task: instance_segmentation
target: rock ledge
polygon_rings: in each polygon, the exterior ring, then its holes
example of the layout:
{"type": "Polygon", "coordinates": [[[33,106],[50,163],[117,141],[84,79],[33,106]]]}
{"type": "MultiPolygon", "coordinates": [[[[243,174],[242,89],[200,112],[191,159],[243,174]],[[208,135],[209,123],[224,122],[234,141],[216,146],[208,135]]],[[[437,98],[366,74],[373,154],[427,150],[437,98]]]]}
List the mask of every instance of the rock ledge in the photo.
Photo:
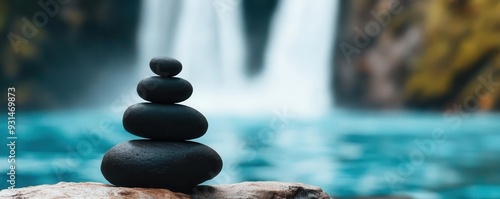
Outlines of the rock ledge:
{"type": "Polygon", "coordinates": [[[43,185],[21,188],[13,190],[4,190],[0,191],[0,198],[149,198],[182,199],[190,199],[188,198],[200,199],[204,198],[211,199],[242,199],[251,198],[274,199],[305,199],[309,198],[320,199],[329,199],[330,197],[318,187],[299,183],[271,182],[246,182],[234,184],[207,186],[199,186],[189,195],[175,192],[165,189],[132,188],[120,187],[99,183],[88,182],[82,183],[61,182],[53,185],[43,185]]]}

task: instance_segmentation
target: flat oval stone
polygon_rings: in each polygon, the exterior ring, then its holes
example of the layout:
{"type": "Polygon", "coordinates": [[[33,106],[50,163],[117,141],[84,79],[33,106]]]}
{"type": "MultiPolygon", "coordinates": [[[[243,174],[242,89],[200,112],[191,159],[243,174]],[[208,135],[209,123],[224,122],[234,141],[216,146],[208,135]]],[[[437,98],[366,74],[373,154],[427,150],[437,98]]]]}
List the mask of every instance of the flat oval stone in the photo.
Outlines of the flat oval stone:
{"type": "Polygon", "coordinates": [[[140,81],[137,87],[137,91],[140,97],[145,100],[155,103],[159,103],[170,104],[181,102],[189,98],[193,92],[193,88],[191,84],[187,81],[183,79],[174,77],[168,78],[153,76],[140,81]]]}
{"type": "Polygon", "coordinates": [[[123,116],[123,123],[125,130],[133,134],[141,137],[154,139],[158,140],[173,141],[193,139],[200,137],[205,134],[208,127],[208,123],[205,117],[198,111],[190,107],[178,104],[165,104],[143,103],[139,103],[128,107],[123,116]]]}
{"type": "Polygon", "coordinates": [[[101,171],[104,177],[111,183],[117,186],[128,187],[166,188],[176,192],[190,192],[196,185],[213,178],[221,171],[223,163],[221,158],[216,151],[209,147],[199,143],[187,141],[181,142],[173,142],[146,140],[133,140],[118,144],[109,150],[104,156],[101,166],[101,171]]]}
{"type": "Polygon", "coordinates": [[[150,65],[149,63],[151,69],[154,73],[163,77],[172,77],[180,73],[182,69],[182,65],[178,60],[168,57],[156,57],[152,59],[151,58],[150,65]]]}

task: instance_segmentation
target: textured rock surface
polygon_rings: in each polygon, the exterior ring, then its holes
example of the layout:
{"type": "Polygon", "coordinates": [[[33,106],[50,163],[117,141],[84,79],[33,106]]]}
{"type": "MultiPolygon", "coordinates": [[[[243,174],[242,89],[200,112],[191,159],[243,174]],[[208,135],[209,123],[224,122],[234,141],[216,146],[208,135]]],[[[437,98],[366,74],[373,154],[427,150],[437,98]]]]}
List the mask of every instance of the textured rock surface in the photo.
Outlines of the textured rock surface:
{"type": "Polygon", "coordinates": [[[200,186],[190,195],[172,192],[166,189],[129,188],[119,187],[97,183],[70,183],[63,182],[53,185],[44,185],[22,188],[14,190],[2,190],[0,193],[0,198],[98,198],[149,198],[182,199],[194,198],[195,199],[245,199],[249,198],[276,199],[305,199],[309,198],[320,199],[327,199],[330,197],[318,187],[297,183],[269,182],[247,182],[235,184],[208,186],[200,186]]]}
{"type": "Polygon", "coordinates": [[[168,78],[163,77],[153,76],[140,81],[137,87],[137,91],[139,96],[143,99],[154,103],[167,104],[171,104],[181,102],[189,98],[193,92],[193,88],[191,84],[186,80],[179,78],[174,77],[168,78]]]}
{"type": "Polygon", "coordinates": [[[199,143],[186,141],[187,142],[173,142],[146,140],[133,140],[118,144],[109,150],[104,157],[102,162],[101,169],[102,173],[107,180],[113,184],[118,186],[129,187],[167,188],[173,191],[184,192],[188,192],[199,184],[216,176],[222,170],[222,159],[214,150],[209,147],[199,143]]]}
{"type": "Polygon", "coordinates": [[[128,107],[123,116],[123,123],[125,130],[133,134],[141,137],[154,139],[157,140],[180,141],[197,138],[205,134],[208,127],[208,122],[202,114],[193,108],[187,106],[176,104],[163,104],[139,103],[128,107]]]}
{"type": "Polygon", "coordinates": [[[2,190],[0,193],[0,198],[43,198],[48,199],[87,198],[149,198],[182,199],[186,199],[190,198],[188,195],[177,193],[164,189],[131,188],[115,187],[115,186],[98,183],[87,182],[83,183],[73,183],[61,182],[54,185],[44,185],[34,186],[12,190],[2,190]]]}
{"type": "Polygon", "coordinates": [[[327,199],[330,197],[318,187],[299,183],[271,182],[244,182],[242,183],[225,185],[205,186],[199,186],[193,191],[192,197],[196,199],[208,198],[212,199],[227,198],[246,198],[273,199],[327,199]]]}

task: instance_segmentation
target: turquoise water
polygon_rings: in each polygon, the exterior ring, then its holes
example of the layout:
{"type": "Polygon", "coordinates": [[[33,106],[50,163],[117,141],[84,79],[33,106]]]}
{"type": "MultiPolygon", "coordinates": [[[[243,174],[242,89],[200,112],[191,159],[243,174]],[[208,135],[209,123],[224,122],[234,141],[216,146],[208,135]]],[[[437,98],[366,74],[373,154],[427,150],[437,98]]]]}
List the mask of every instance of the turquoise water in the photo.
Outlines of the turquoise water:
{"type": "MultiPolygon", "coordinates": [[[[210,146],[219,152],[224,161],[224,168],[220,175],[206,184],[223,184],[243,181],[266,180],[300,182],[319,186],[333,196],[346,196],[403,195],[419,198],[500,198],[500,115],[481,114],[443,117],[440,113],[431,114],[423,113],[369,113],[337,111],[323,117],[313,118],[273,115],[257,117],[246,117],[231,115],[207,115],[210,126],[206,136],[196,140],[210,146]]],[[[121,115],[89,110],[85,111],[76,110],[63,112],[17,113],[17,186],[21,187],[63,181],[89,181],[106,182],[99,171],[101,158],[108,149],[119,142],[138,138],[125,132],[121,124],[121,115]]],[[[6,159],[0,166],[3,171],[9,170],[6,159]]],[[[6,175],[2,175],[3,188],[7,188],[6,175]]],[[[6,157],[8,147],[1,150],[2,157],[6,157]]]]}

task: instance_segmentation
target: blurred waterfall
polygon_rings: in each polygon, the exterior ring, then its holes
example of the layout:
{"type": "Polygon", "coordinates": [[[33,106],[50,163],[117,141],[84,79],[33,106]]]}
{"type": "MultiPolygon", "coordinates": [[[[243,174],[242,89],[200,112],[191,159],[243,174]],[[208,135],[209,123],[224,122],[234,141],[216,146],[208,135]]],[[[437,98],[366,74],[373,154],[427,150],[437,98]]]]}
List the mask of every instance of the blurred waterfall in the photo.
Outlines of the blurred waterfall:
{"type": "Polygon", "coordinates": [[[222,112],[235,114],[270,113],[279,109],[284,109],[301,115],[322,113],[330,109],[329,84],[335,17],[337,2],[328,0],[305,1],[301,0],[289,0],[280,2],[271,24],[272,25],[264,61],[263,72],[254,78],[248,78],[244,70],[245,48],[240,0],[220,0],[208,1],[204,0],[170,1],[152,0],[143,2],[142,21],[139,36],[140,55],[139,74],[143,76],[152,74],[147,66],[150,58],[156,56],[170,56],[182,61],[184,68],[179,76],[191,82],[194,88],[193,96],[186,103],[204,112],[220,113],[222,112]]]}

